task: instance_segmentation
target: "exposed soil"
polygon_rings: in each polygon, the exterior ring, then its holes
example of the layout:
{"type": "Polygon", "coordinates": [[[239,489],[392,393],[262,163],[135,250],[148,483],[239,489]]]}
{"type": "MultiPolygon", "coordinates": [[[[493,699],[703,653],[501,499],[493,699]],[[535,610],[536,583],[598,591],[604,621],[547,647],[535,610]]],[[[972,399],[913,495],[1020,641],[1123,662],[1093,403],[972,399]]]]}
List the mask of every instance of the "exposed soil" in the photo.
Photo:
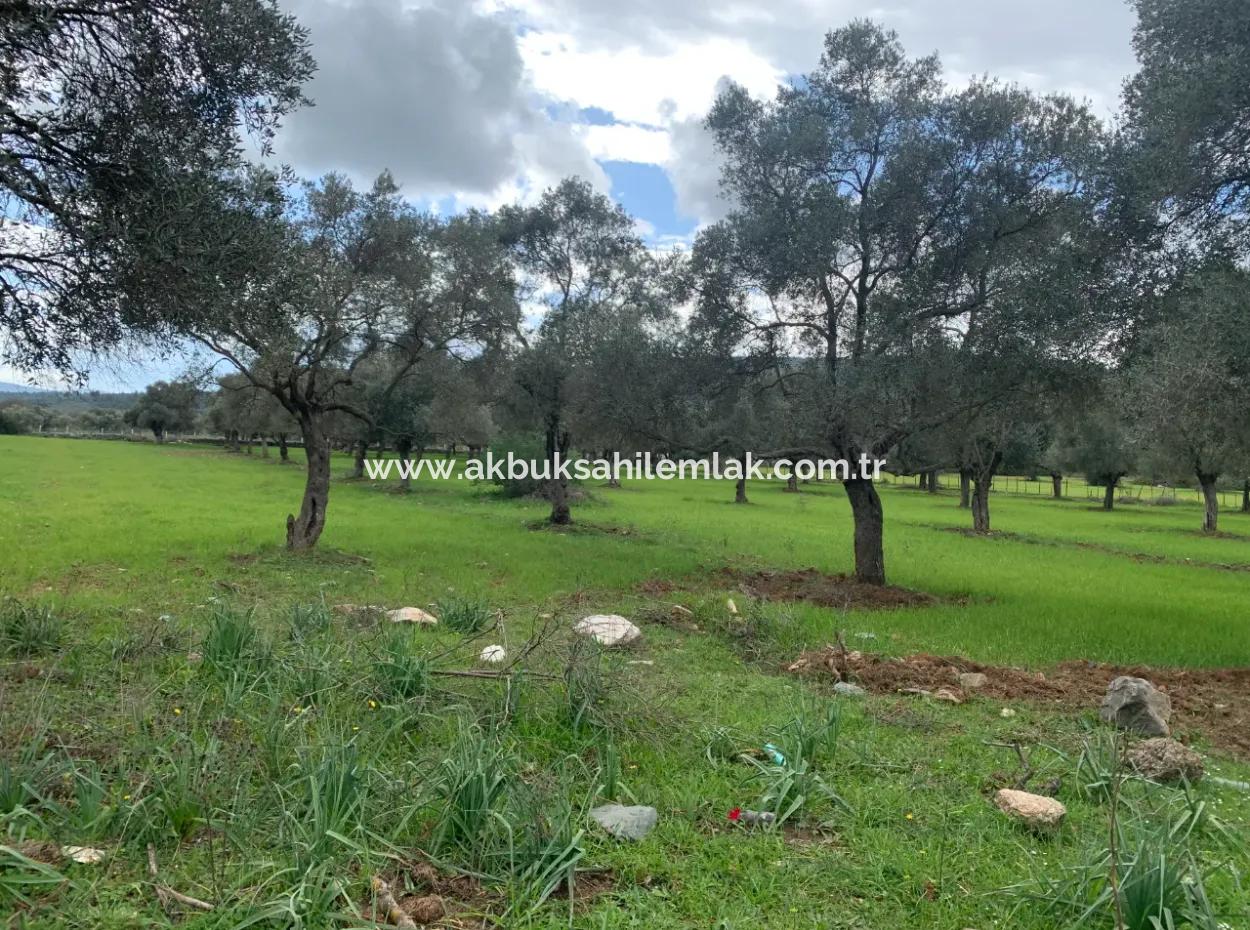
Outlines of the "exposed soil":
{"type": "Polygon", "coordinates": [[[1111,680],[1123,674],[1147,679],[1169,696],[1173,709],[1171,723],[1174,734],[1181,738],[1200,733],[1214,745],[1244,759],[1250,759],[1250,668],[1214,669],[1158,668],[1143,666],[1119,666],[1080,660],[1068,661],[1041,672],[1019,668],[984,665],[962,657],[945,657],[923,654],[896,659],[829,646],[823,650],[804,653],[787,668],[792,673],[827,676],[854,682],[875,693],[891,694],[913,688],[932,692],[944,687],[961,697],[970,697],[959,688],[958,675],[963,672],[985,673],[988,682],[973,693],[1001,701],[1027,701],[1069,711],[1098,708],[1111,680]]]}
{"type": "Polygon", "coordinates": [[[761,600],[801,601],[838,609],[892,609],[936,605],[939,599],[929,594],[898,587],[865,584],[848,575],[828,575],[811,568],[801,570],[744,572],[726,567],[718,573],[726,582],[761,600]]]}
{"type": "MultiPolygon", "coordinates": [[[[470,876],[443,873],[430,864],[422,862],[412,866],[405,875],[389,877],[389,883],[401,908],[420,926],[474,930],[499,927],[498,916],[506,904],[502,895],[470,876]]],[[[578,869],[572,893],[574,907],[580,907],[613,890],[617,884],[616,874],[611,869],[578,869]]],[[[553,898],[567,900],[569,895],[568,883],[562,883],[552,894],[553,898]]],[[[374,916],[383,923],[379,915],[374,916]]]]}

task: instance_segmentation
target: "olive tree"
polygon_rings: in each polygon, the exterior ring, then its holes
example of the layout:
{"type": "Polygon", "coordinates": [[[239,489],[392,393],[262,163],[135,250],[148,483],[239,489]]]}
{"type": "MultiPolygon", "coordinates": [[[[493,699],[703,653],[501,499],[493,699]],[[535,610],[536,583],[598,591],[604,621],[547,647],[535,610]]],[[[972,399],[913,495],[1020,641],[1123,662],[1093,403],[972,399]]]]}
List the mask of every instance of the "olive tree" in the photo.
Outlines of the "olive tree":
{"type": "Polygon", "coordinates": [[[163,443],[168,431],[190,430],[194,426],[200,395],[196,385],[185,381],[166,382],[158,381],[148,386],[133,407],[126,411],[124,418],[128,424],[151,430],[157,443],[163,443]]]}
{"type": "Polygon", "coordinates": [[[144,2],[21,0],[4,4],[0,16],[0,291],[0,343],[6,360],[25,368],[74,368],[76,351],[92,352],[117,343],[133,326],[148,331],[182,307],[185,298],[215,283],[234,251],[233,229],[211,221],[216,212],[204,208],[219,197],[219,175],[239,167],[243,132],[263,149],[283,116],[303,103],[300,86],[314,71],[306,34],[273,0],[148,0],[144,2]]]}
{"type": "MultiPolygon", "coordinates": [[[[1038,334],[1047,355],[1081,304],[1037,299],[1061,254],[1074,251],[1069,236],[1101,147],[1100,125],[1086,110],[1063,96],[1043,96],[981,80],[956,93],[945,89],[937,57],[907,58],[895,34],[861,20],[827,35],[819,67],[763,103],[735,85],[721,94],[706,121],[725,160],[723,184],[735,207],[722,225],[704,233],[696,247],[700,315],[733,336],[739,351],[767,355],[797,348],[822,362],[805,390],[825,407],[821,430],[809,439],[813,451],[855,462],[885,455],[910,435],[948,420],[953,408],[921,389],[957,346],[956,363],[975,365],[1009,336],[1023,343],[1038,334]]],[[[843,482],[854,517],[855,572],[860,581],[884,584],[883,505],[870,476],[855,473],[843,482]]],[[[954,409],[977,406],[982,396],[953,398],[954,409]]]]}
{"type": "Polygon", "coordinates": [[[333,175],[294,191],[271,185],[251,215],[260,230],[252,236],[257,245],[252,261],[238,265],[215,305],[201,309],[183,322],[182,332],[221,357],[258,387],[272,394],[298,423],[307,459],[307,476],[300,511],[287,517],[287,546],[295,550],[314,547],[324,527],[330,486],[330,441],[333,417],[343,415],[376,427],[376,416],[360,401],[355,379],[362,368],[385,358],[387,377],[374,389],[383,397],[418,375],[424,362],[494,342],[518,323],[511,273],[492,217],[474,212],[443,221],[417,212],[403,201],[394,182],[384,173],[369,191],[358,192],[344,179],[333,175]]]}

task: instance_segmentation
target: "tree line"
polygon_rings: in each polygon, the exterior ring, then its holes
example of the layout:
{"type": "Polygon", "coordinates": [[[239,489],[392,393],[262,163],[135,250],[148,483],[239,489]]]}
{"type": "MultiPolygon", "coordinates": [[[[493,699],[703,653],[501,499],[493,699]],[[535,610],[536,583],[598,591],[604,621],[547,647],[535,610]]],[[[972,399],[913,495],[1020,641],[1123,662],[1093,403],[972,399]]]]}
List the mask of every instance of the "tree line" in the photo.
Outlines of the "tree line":
{"type": "MultiPolygon", "coordinates": [[[[291,549],[314,547],[327,522],[333,445],[355,448],[357,462],[380,444],[408,458],[437,439],[452,446],[529,441],[539,456],[648,451],[673,457],[886,458],[904,473],[958,472],[975,531],[991,530],[989,487],[1006,466],[1024,461],[1055,476],[1077,471],[1106,488],[1107,507],[1128,473],[1189,475],[1204,491],[1204,530],[1217,530],[1216,483],[1250,475],[1250,335],[1246,262],[1250,240],[1250,9],[1236,0],[1136,0],[1139,71],[1126,85],[1119,124],[1107,127],[1081,102],[981,77],[958,89],[943,83],[938,56],[909,57],[894,33],[862,19],[828,33],[817,65],[764,101],[730,84],[705,118],[721,158],[727,218],[700,231],[688,252],[651,248],[625,210],[580,179],[567,179],[530,203],[445,217],[415,210],[388,173],[362,191],[338,174],[310,181],[251,165],[242,157],[240,114],[264,136],[295,105],[311,64],[303,30],[263,0],[237,0],[209,17],[200,5],[170,0],[158,10],[182,29],[144,28],[129,5],[35,5],[5,26],[7,142],[16,144],[0,186],[39,232],[5,251],[3,317],[11,362],[71,367],[74,347],[131,337],[172,348],[193,344],[225,365],[212,413],[226,435],[299,436],[307,459],[304,495],[285,532],[291,549]],[[69,54],[53,73],[69,87],[85,73],[103,72],[107,87],[150,95],[120,114],[112,97],[39,97],[36,68],[69,54]],[[214,16],[238,17],[269,37],[263,57],[247,58],[214,16]],[[169,68],[128,70],[113,59],[132,42],[169,68]],[[196,151],[153,145],[190,129],[196,151]],[[123,117],[132,121],[118,138],[106,130],[123,117]]],[[[885,584],[884,505],[871,479],[855,474],[843,482],[852,513],[855,573],[862,582],[885,584]]],[[[572,520],[571,490],[557,478],[544,487],[554,525],[572,520]]],[[[161,399],[151,397],[145,422],[162,430],[161,399]]]]}

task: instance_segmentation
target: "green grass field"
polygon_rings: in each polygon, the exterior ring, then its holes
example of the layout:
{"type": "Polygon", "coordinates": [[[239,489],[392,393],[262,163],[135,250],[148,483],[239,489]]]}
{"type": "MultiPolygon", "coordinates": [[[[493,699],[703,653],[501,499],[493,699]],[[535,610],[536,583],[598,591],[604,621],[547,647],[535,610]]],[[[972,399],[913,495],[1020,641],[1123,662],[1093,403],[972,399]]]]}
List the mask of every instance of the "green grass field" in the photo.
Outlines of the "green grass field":
{"type": "MultiPolygon", "coordinates": [[[[1051,905],[1100,888],[1110,812],[1077,762],[1108,739],[1094,717],[1019,703],[1009,719],[987,698],[952,707],[901,695],[834,700],[822,682],[783,674],[788,660],[835,639],[896,655],[930,652],[1040,669],[1065,659],[1196,667],[1250,666],[1250,515],[1222,513],[1220,536],[1202,537],[1197,506],[1131,505],[1106,514],[1091,499],[995,494],[993,537],[973,538],[954,495],[885,488],[887,567],[892,583],[939,596],[938,606],[866,613],[787,603],[759,604],[727,588],[721,568],[850,570],[850,513],[839,487],[821,484],[787,495],[779,484],[750,486],[751,505],[735,506],[728,482],[627,483],[621,490],[593,487],[570,532],[536,529],[546,506],[465,482],[419,483],[408,496],[375,482],[336,481],[319,551],[294,557],[281,549],[284,515],[298,504],[303,469],[206,448],[0,436],[0,594],[9,598],[0,651],[0,859],[0,915],[23,927],[368,927],[369,877],[383,874],[402,891],[410,863],[427,856],[445,873],[476,876],[443,926],[786,928],[1045,928],[1073,925],[1082,908],[1051,905]],[[1038,838],[1011,825],[987,801],[988,788],[1016,765],[1011,740],[1029,747],[1039,781],[1059,776],[1070,817],[1056,837],[1038,838]],[[332,617],[317,605],[342,603],[475,609],[500,626],[483,634],[400,629],[332,617]],[[604,795],[656,806],[661,822],[644,842],[620,845],[587,825],[583,810],[604,795]],[[590,654],[567,631],[579,616],[607,611],[636,618],[645,636],[627,651],[590,654]],[[486,642],[535,646],[510,682],[462,676],[486,642]],[[748,832],[726,821],[731,807],[757,808],[779,793],[803,800],[785,829],[748,832]],[[40,840],[107,850],[103,864],[42,864],[15,851],[40,840]],[[158,900],[146,855],[151,843],[163,884],[216,905],[210,913],[158,900]],[[773,742],[791,758],[786,772],[741,764],[732,752],[773,742]],[[659,622],[674,602],[690,608],[698,629],[659,622]],[[558,886],[571,867],[581,879],[571,901],[558,886]]],[[[1147,861],[1158,830],[1198,811],[1172,854],[1196,857],[1219,926],[1250,927],[1246,834],[1250,793],[1206,781],[1188,792],[1131,782],[1125,788],[1127,854],[1147,861]]],[[[1211,751],[1207,771],[1245,781],[1246,761],[1211,751]]],[[[1086,926],[1115,927],[1111,907],[1096,904],[1086,926]]]]}

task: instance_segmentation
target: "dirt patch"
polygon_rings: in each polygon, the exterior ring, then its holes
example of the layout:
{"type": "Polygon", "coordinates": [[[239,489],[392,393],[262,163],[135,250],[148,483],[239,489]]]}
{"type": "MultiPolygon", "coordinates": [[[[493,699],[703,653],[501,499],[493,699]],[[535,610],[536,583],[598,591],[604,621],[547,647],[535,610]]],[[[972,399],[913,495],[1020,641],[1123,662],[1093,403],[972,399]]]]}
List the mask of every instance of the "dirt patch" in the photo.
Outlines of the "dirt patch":
{"type": "Polygon", "coordinates": [[[894,609],[929,606],[939,603],[939,599],[930,594],[892,586],[880,586],[861,583],[851,576],[824,574],[813,568],[785,571],[765,571],[747,572],[726,568],[718,572],[728,585],[737,587],[748,595],[761,600],[801,601],[838,609],[894,609]]]}
{"type": "MultiPolygon", "coordinates": [[[[400,907],[420,926],[474,930],[499,927],[498,916],[506,907],[505,897],[498,891],[470,876],[444,873],[427,862],[414,864],[405,874],[387,878],[400,907]]],[[[571,893],[575,910],[616,889],[617,877],[611,869],[577,869],[571,893]]],[[[552,899],[567,900],[571,896],[568,884],[564,881],[552,892],[552,899]]]]}
{"type": "Polygon", "coordinates": [[[1214,669],[1158,668],[1143,666],[1121,666],[1078,660],[1065,662],[1043,671],[980,664],[965,658],[920,654],[902,658],[892,658],[831,647],[803,654],[787,668],[792,673],[831,677],[854,682],[875,693],[891,694],[913,688],[933,692],[943,687],[962,697],[970,696],[959,688],[959,674],[978,671],[986,676],[986,684],[972,693],[1000,701],[1026,701],[1066,711],[1097,709],[1111,680],[1122,675],[1146,678],[1169,696],[1173,707],[1172,729],[1180,737],[1201,733],[1210,743],[1243,759],[1250,759],[1250,668],[1214,669]]]}

